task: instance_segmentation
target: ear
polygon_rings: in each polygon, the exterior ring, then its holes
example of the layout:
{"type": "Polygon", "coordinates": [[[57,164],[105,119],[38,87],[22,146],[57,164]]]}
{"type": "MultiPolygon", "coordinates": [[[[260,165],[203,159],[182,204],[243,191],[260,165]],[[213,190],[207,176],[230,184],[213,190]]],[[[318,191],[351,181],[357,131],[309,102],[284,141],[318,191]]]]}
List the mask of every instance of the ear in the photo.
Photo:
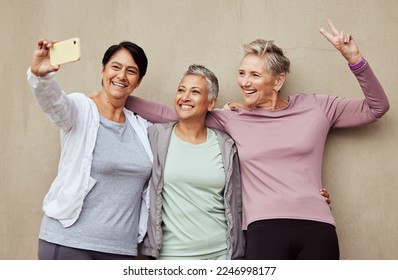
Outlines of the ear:
{"type": "Polygon", "coordinates": [[[136,87],[134,88],[138,88],[142,80],[142,76],[138,81],[136,87]]]}
{"type": "Polygon", "coordinates": [[[274,88],[278,93],[279,91],[282,87],[284,83],[286,78],[286,74],[285,73],[281,73],[277,75],[274,81],[274,88]]]}
{"type": "Polygon", "coordinates": [[[103,79],[103,74],[105,70],[105,68],[106,67],[102,66],[101,65],[100,72],[101,79],[103,79]]]}
{"type": "Polygon", "coordinates": [[[213,99],[212,101],[209,101],[208,106],[208,110],[209,112],[214,110],[214,108],[217,102],[217,99],[213,99]]]}

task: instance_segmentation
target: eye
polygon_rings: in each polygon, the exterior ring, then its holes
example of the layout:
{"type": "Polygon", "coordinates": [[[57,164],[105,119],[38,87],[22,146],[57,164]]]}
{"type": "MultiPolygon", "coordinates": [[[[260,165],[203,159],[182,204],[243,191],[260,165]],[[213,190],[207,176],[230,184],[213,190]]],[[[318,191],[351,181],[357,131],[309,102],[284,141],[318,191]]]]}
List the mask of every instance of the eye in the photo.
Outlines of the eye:
{"type": "Polygon", "coordinates": [[[128,74],[132,75],[136,75],[138,71],[137,71],[134,69],[130,69],[126,72],[128,72],[128,74]]]}
{"type": "Polygon", "coordinates": [[[200,93],[200,91],[198,90],[193,90],[192,93],[194,95],[199,95],[200,93]]]}
{"type": "Polygon", "coordinates": [[[112,65],[111,68],[114,70],[120,70],[121,69],[120,66],[116,65],[112,65]]]}
{"type": "Polygon", "coordinates": [[[240,71],[238,72],[239,76],[244,76],[246,74],[242,71],[240,71]]]}

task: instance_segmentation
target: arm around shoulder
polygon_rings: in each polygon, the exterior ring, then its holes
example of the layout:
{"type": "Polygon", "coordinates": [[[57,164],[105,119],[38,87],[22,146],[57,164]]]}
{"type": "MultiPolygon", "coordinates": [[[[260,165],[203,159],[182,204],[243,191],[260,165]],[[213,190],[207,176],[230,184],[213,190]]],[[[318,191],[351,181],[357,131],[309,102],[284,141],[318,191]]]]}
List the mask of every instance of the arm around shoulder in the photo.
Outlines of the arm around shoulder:
{"type": "Polygon", "coordinates": [[[156,101],[152,101],[141,98],[131,95],[127,99],[125,106],[129,110],[134,112],[150,122],[155,123],[173,122],[178,121],[178,117],[174,109],[166,105],[156,101]]]}

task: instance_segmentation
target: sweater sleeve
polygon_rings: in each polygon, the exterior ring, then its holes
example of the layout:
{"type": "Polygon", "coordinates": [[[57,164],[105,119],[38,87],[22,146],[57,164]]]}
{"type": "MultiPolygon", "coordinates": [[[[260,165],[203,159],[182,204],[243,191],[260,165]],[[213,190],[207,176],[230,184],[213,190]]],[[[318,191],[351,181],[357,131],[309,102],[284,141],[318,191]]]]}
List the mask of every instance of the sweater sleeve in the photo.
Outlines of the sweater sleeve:
{"type": "Polygon", "coordinates": [[[178,116],[174,109],[170,107],[159,102],[147,100],[145,99],[130,95],[127,100],[125,106],[129,110],[134,112],[150,122],[155,123],[175,122],[178,121],[178,116]]]}
{"type": "Polygon", "coordinates": [[[338,128],[353,127],[371,123],[380,119],[389,109],[389,101],[380,83],[367,62],[366,62],[364,66],[354,71],[353,72],[357,79],[364,95],[364,98],[358,99],[343,98],[332,96],[316,96],[318,102],[324,111],[332,127],[338,128]]]}
{"type": "Polygon", "coordinates": [[[43,77],[39,77],[33,74],[29,68],[27,72],[27,80],[32,92],[36,99],[38,104],[46,115],[49,117],[52,122],[62,129],[66,131],[71,129],[77,117],[77,112],[76,104],[74,104],[73,99],[67,96],[61,89],[55,79],[54,73],[51,73],[43,77]]]}

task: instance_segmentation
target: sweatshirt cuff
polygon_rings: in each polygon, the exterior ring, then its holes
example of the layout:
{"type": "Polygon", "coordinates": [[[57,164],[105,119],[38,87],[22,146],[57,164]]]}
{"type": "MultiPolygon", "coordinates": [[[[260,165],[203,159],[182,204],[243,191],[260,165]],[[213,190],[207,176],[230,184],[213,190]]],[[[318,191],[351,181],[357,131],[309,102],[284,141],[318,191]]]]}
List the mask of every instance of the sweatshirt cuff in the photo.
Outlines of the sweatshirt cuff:
{"type": "Polygon", "coordinates": [[[42,76],[36,76],[36,75],[32,73],[31,68],[30,66],[27,71],[27,75],[29,79],[29,77],[34,77],[39,80],[47,80],[51,78],[56,73],[52,72],[47,74],[48,75],[42,76]]]}
{"type": "Polygon", "coordinates": [[[358,63],[354,64],[350,64],[348,65],[352,72],[353,71],[357,70],[359,69],[365,65],[366,63],[366,61],[363,57],[358,63]]]}

